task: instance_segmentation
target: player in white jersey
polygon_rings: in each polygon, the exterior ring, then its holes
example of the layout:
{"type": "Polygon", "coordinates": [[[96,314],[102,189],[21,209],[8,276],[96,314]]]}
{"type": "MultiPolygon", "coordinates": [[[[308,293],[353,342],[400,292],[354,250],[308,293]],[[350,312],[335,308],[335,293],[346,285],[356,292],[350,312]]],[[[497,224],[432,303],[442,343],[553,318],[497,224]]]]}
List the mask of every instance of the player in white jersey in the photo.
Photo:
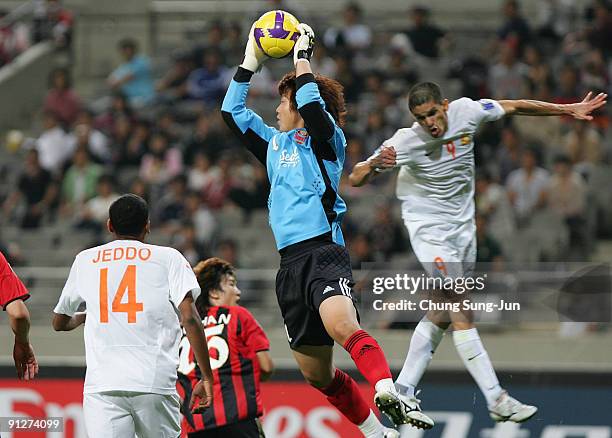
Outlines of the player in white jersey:
{"type": "Polygon", "coordinates": [[[112,204],[109,210],[108,228],[115,238],[109,243],[82,251],[76,257],[58,303],[54,310],[53,328],[58,331],[72,330],[84,322],[84,335],[87,369],[84,388],[84,415],[87,432],[90,438],[156,437],[175,438],[180,436],[179,401],[176,385],[182,323],[202,373],[202,380],[194,389],[192,404],[198,412],[210,404],[212,378],[206,341],[199,316],[194,303],[200,293],[198,282],[187,260],[176,249],[143,243],[150,226],[147,203],[136,195],[129,194],[121,197],[112,204]],[[76,312],[83,303],[87,312],[76,312]]]}
{"type": "MultiPolygon", "coordinates": [[[[590,113],[605,104],[607,95],[602,93],[594,97],[589,93],[582,102],[562,105],[530,100],[496,100],[485,99],[474,101],[468,98],[461,98],[450,103],[442,97],[439,85],[429,82],[414,85],[409,94],[409,108],[416,120],[412,127],[400,129],[367,160],[357,164],[348,178],[353,186],[363,185],[378,172],[399,166],[396,194],[402,203],[402,216],[409,233],[412,246],[417,257],[428,273],[433,276],[455,277],[471,275],[476,259],[476,228],[474,214],[474,134],[482,122],[498,120],[506,115],[523,115],[540,116],[569,115],[582,120],[592,120],[590,113]]],[[[470,311],[461,309],[459,312],[431,311],[420,321],[415,330],[403,368],[396,382],[404,402],[413,408],[419,408],[419,401],[415,397],[415,389],[449,325],[453,325],[453,340],[460,356],[486,398],[490,416],[496,421],[523,422],[537,413],[536,407],[523,404],[508,395],[500,385],[488,355],[482,344],[470,311]]]]}

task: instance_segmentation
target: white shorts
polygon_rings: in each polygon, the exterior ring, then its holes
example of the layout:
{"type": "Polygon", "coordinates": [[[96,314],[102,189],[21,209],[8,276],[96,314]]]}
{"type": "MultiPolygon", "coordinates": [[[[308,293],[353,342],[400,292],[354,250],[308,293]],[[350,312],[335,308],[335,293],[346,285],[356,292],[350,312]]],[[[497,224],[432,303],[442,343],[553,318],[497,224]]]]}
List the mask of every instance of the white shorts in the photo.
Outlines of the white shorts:
{"type": "Polygon", "coordinates": [[[457,277],[471,276],[475,267],[477,247],[476,234],[476,227],[473,220],[466,223],[434,223],[425,219],[421,220],[414,219],[413,213],[408,220],[406,209],[402,207],[402,217],[409,233],[411,245],[416,257],[430,276],[457,277]]]}
{"type": "Polygon", "coordinates": [[[136,436],[140,438],[178,438],[180,434],[179,410],[180,402],[177,394],[168,395],[122,391],[113,391],[101,393],[84,394],[83,408],[86,430],[89,438],[131,438],[136,436]]]}

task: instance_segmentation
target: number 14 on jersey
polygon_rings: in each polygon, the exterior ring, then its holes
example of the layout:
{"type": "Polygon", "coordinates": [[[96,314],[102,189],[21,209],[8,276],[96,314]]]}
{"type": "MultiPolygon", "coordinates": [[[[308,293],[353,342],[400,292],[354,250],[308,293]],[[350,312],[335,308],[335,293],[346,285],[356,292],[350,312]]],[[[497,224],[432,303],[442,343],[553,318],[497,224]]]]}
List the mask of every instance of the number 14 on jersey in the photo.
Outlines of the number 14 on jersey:
{"type": "MultiPolygon", "coordinates": [[[[122,277],[119,285],[115,293],[112,303],[111,312],[122,312],[127,313],[128,323],[132,324],[136,323],[137,313],[143,311],[143,303],[137,302],[136,293],[136,265],[128,265],[122,277]],[[127,302],[122,301],[127,291],[127,302]]],[[[108,268],[102,268],[100,271],[99,293],[100,303],[100,323],[109,323],[108,294],[108,268]]]]}

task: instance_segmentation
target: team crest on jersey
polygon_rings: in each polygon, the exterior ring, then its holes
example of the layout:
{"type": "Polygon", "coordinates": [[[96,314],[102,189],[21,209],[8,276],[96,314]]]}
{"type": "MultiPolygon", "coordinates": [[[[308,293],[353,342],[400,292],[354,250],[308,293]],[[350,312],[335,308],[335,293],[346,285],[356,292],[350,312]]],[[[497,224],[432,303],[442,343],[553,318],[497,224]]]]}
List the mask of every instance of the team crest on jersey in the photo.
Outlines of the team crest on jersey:
{"type": "Polygon", "coordinates": [[[466,135],[461,138],[461,143],[462,145],[466,145],[470,143],[470,136],[468,135],[466,135]]]}
{"type": "Polygon", "coordinates": [[[296,145],[292,153],[288,153],[286,149],[282,150],[279,162],[279,167],[296,167],[300,160],[298,151],[296,145]]]}
{"type": "Polygon", "coordinates": [[[494,109],[494,105],[492,102],[484,101],[480,100],[482,101],[479,101],[484,110],[488,111],[494,109]]]}
{"type": "Polygon", "coordinates": [[[294,140],[297,144],[304,145],[308,137],[308,132],[304,129],[297,129],[294,135],[294,140]]]}

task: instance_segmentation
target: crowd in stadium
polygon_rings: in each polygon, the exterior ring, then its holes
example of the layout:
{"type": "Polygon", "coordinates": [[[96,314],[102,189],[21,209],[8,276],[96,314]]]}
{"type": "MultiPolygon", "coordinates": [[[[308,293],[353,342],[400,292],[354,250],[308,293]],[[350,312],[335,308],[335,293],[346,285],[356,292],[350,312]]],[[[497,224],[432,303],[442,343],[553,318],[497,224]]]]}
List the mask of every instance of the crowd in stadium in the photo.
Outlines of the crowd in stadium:
{"type": "MultiPolygon", "coordinates": [[[[246,29],[241,23],[218,21],[207,23],[206,40],[172,54],[166,73],[156,78],[151,61],[133,38],[122,39],[118,46],[122,61],[108,77],[106,98],[84,101],[72,86],[70,69],[58,68],[50,75],[48,92],[41,107],[40,133],[33,142],[26,142],[13,193],[4,193],[3,218],[24,228],[37,228],[52,220],[73,221],[73,227],[101,232],[109,206],[123,191],[135,192],[151,202],[153,226],[176,238],[175,242],[192,263],[217,251],[217,245],[235,246],[233,242],[216,240],[220,226],[215,213],[221,209],[239,208],[247,225],[252,211],[266,208],[268,184],[266,171],[245,151],[222,123],[219,107],[235,67],[242,59],[246,29]]],[[[502,11],[504,22],[489,45],[460,60],[453,55],[454,34],[435,25],[435,11],[418,6],[405,13],[411,25],[387,38],[383,45],[373,34],[357,4],[346,4],[341,26],[316,26],[318,45],[313,58],[313,70],[335,78],[343,84],[349,112],[346,173],[401,127],[412,123],[405,96],[412,85],[420,80],[429,80],[427,65],[449,65],[440,81],[443,88],[451,81],[460,84],[459,94],[473,98],[527,98],[563,103],[581,101],[587,90],[609,92],[612,69],[612,8],[607,0],[593,0],[586,10],[543,8],[537,23],[522,15],[520,1],[505,0],[502,11]]],[[[545,209],[561,218],[569,231],[569,250],[578,257],[587,258],[594,248],[589,242],[607,231],[598,226],[586,227],[591,173],[599,164],[611,162],[609,116],[601,110],[592,123],[551,118],[510,119],[485,127],[476,142],[477,177],[476,196],[479,219],[479,257],[483,262],[508,258],[499,239],[529,225],[534,214],[545,209]],[[487,224],[494,225],[496,236],[487,233],[487,224]]],[[[351,202],[383,191],[393,200],[392,178],[381,178],[376,188],[353,189],[346,183],[339,193],[348,201],[349,213],[343,225],[355,268],[363,261],[383,260],[409,249],[403,225],[387,204],[379,206],[373,223],[366,223],[351,215],[351,202]]],[[[264,70],[253,82],[254,99],[277,99],[273,70],[264,70]]],[[[291,10],[291,4],[279,6],[291,10]]]]}

